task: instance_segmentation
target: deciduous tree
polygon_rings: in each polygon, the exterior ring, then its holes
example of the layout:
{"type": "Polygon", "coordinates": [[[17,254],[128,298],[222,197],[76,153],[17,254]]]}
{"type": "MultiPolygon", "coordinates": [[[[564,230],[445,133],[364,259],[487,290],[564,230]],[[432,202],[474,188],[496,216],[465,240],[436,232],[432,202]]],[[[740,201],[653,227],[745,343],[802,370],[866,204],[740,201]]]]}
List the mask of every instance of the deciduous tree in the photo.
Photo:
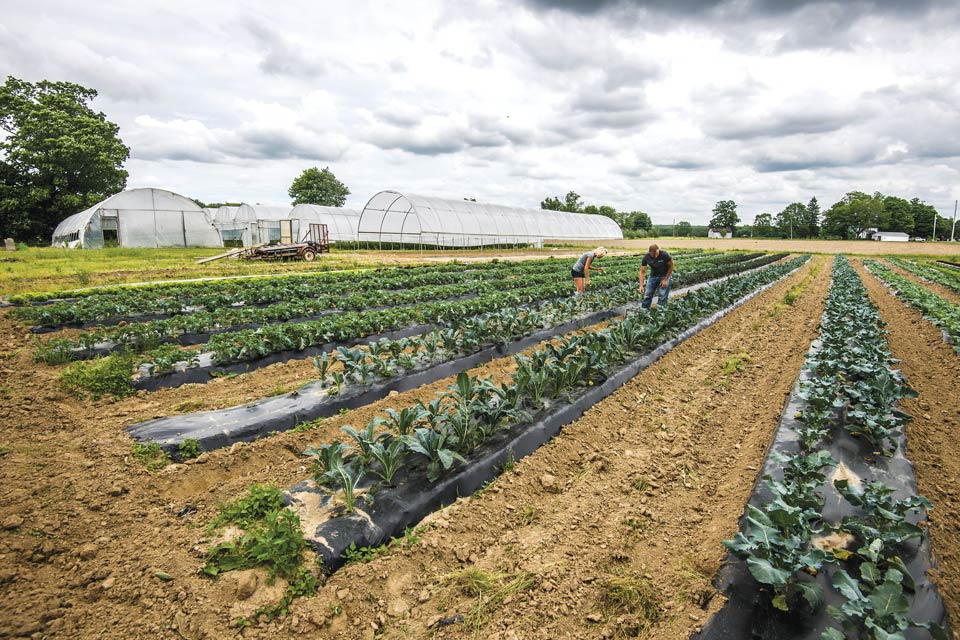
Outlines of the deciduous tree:
{"type": "Polygon", "coordinates": [[[316,166],[307,169],[293,181],[287,193],[292,199],[292,205],[305,204],[312,204],[326,206],[341,207],[346,203],[346,198],[350,193],[349,188],[343,183],[326,167],[321,171],[316,166]]]}
{"type": "Polygon", "coordinates": [[[735,231],[736,225],[741,221],[736,211],[737,205],[733,200],[722,200],[717,202],[713,210],[713,216],[709,223],[710,228],[715,229],[729,229],[731,234],[735,231]]]}
{"type": "Polygon", "coordinates": [[[105,113],[95,111],[88,106],[98,96],[95,90],[67,82],[40,81],[34,84],[9,76],[0,90],[0,128],[4,133],[0,142],[0,235],[38,243],[48,243],[55,227],[63,218],[88,208],[103,199],[124,189],[128,174],[122,167],[131,150],[120,139],[118,126],[107,120],[105,113]]]}

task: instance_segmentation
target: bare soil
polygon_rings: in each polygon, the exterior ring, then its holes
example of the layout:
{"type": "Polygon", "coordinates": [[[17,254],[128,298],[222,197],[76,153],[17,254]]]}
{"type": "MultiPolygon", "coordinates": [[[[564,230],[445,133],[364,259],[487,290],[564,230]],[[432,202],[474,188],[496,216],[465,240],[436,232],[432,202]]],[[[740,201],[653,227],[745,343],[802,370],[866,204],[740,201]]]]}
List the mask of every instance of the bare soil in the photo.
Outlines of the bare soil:
{"type": "Polygon", "coordinates": [[[878,306],[887,326],[889,344],[894,356],[901,360],[900,368],[919,396],[902,402],[902,409],[914,417],[907,427],[908,458],[914,463],[919,492],[932,502],[934,509],[929,515],[929,528],[933,553],[940,564],[934,578],[954,625],[954,638],[960,638],[957,627],[960,622],[960,444],[956,435],[960,427],[960,408],[957,404],[957,385],[960,380],[960,357],[943,341],[941,331],[925,320],[919,312],[898,299],[858,263],[857,268],[869,292],[871,300],[878,306]]]}
{"type": "MultiPolygon", "coordinates": [[[[829,260],[815,257],[819,270],[792,308],[781,303],[787,290],[807,277],[815,265],[810,264],[664,357],[485,490],[436,513],[411,543],[367,564],[351,564],[334,574],[315,597],[296,600],[288,618],[240,630],[233,621],[263,603],[276,602],[283,585],[266,586],[262,573],[246,572],[212,581],[199,575],[206,538],[203,527],[217,512],[217,504],[237,497],[256,481],[287,487],[308,476],[302,448],[336,437],[342,424],[362,425],[381,409],[430,398],[452,381],[445,380],[324,421],[311,431],[283,433],[151,473],[133,459],[124,426],[153,416],[229,405],[298,386],[314,374],[309,361],[275,365],[241,377],[136,396],[119,402],[75,400],[56,387],[57,369],[31,363],[30,336],[0,313],[0,478],[6,490],[0,496],[0,636],[103,638],[375,638],[592,638],[631,634],[646,625],[644,615],[604,597],[615,582],[650,585],[653,595],[646,638],[687,638],[721,604],[709,582],[725,556],[720,541],[733,535],[789,391],[817,326],[829,280],[829,260]],[[506,587],[492,603],[466,593],[464,584],[480,575],[506,587]],[[531,581],[508,588],[510,580],[519,576],[531,581]],[[189,504],[197,510],[179,515],[189,504]]],[[[956,536],[956,471],[938,448],[950,449],[949,394],[928,410],[942,445],[931,439],[929,454],[937,457],[941,495],[922,486],[956,536]]],[[[513,364],[505,358],[472,371],[480,375],[506,376],[513,364]]],[[[956,370],[937,370],[937,380],[957,380],[956,370]]],[[[957,577],[955,552],[941,560],[957,577]]],[[[956,589],[944,593],[951,607],[958,602],[956,589]]]]}

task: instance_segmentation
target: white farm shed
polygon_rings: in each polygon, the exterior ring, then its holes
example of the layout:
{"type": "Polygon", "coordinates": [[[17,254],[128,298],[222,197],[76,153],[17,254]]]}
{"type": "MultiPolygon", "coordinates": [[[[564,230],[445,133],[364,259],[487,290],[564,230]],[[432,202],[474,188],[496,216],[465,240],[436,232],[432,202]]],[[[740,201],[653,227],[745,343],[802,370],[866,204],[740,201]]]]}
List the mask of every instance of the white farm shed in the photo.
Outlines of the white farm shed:
{"type": "Polygon", "coordinates": [[[361,212],[358,233],[360,241],[440,247],[470,247],[508,244],[529,244],[542,245],[545,240],[593,240],[622,239],[622,231],[616,222],[606,216],[547,210],[530,209],[460,200],[400,193],[395,191],[382,191],[373,196],[361,212]]]}
{"type": "Polygon", "coordinates": [[[330,242],[356,242],[358,238],[358,231],[361,212],[354,209],[349,209],[309,204],[301,204],[294,207],[287,216],[293,221],[293,234],[296,239],[302,239],[309,230],[310,223],[316,223],[327,224],[330,242]]]}
{"type": "Polygon", "coordinates": [[[166,190],[153,188],[137,188],[118,193],[85,210],[70,216],[59,223],[53,233],[52,245],[73,248],[101,248],[110,244],[130,248],[193,247],[221,247],[222,243],[220,236],[203,211],[195,202],[183,196],[166,190]]]}
{"type": "Polygon", "coordinates": [[[873,234],[873,239],[878,241],[887,242],[909,242],[909,234],[901,232],[889,232],[881,231],[873,234]]]}
{"type": "Polygon", "coordinates": [[[727,239],[732,238],[732,234],[729,229],[708,229],[708,238],[718,238],[727,239]]]}

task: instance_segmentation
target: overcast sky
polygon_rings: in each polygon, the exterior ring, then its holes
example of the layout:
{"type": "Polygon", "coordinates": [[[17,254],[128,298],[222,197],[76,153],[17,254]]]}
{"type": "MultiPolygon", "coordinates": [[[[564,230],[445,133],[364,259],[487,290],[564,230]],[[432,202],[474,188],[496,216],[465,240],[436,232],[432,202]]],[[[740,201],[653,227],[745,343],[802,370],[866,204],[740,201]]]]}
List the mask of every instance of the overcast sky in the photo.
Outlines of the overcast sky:
{"type": "Polygon", "coordinates": [[[851,189],[921,198],[951,217],[960,189],[960,5],[955,1],[654,0],[643,2],[589,0],[334,2],[57,2],[7,2],[0,18],[0,72],[29,80],[69,80],[100,91],[94,107],[120,126],[121,136],[131,149],[128,187],[159,186],[203,200],[287,204],[289,183],[307,166],[328,166],[353,191],[346,206],[361,208],[376,191],[388,189],[534,207],[546,196],[576,190],[587,203],[606,203],[623,210],[645,210],[661,224],[677,219],[706,224],[716,200],[735,199],[742,220],[816,195],[824,209],[851,189]]]}

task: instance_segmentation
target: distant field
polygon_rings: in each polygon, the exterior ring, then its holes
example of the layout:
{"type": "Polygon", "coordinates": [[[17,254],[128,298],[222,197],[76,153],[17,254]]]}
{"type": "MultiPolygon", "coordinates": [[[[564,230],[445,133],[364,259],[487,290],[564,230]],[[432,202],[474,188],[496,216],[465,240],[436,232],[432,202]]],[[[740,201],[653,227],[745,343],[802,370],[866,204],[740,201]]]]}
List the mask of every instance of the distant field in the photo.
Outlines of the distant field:
{"type": "Polygon", "coordinates": [[[607,246],[629,248],[644,248],[655,242],[666,247],[685,248],[699,248],[721,250],[785,251],[800,253],[811,253],[863,255],[915,255],[919,256],[960,257],[960,243],[937,243],[857,241],[762,239],[743,238],[737,239],[682,238],[669,237],[665,238],[650,238],[609,242],[607,246]]]}

